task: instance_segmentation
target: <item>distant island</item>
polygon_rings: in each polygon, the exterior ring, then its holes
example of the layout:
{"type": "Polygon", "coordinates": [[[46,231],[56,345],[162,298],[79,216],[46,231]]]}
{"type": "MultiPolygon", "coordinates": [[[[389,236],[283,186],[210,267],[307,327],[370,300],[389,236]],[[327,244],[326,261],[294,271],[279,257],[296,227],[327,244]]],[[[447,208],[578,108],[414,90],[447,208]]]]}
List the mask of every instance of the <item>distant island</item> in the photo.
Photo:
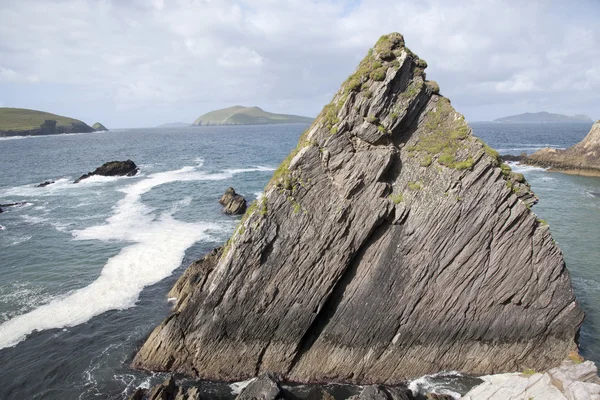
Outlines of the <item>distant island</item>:
{"type": "Polygon", "coordinates": [[[563,123],[567,122],[586,123],[593,123],[594,121],[589,117],[585,115],[580,115],[570,116],[545,112],[539,112],[537,113],[527,113],[495,119],[493,122],[502,123],[563,123]]]}
{"type": "Polygon", "coordinates": [[[98,132],[101,131],[108,131],[108,129],[102,124],[98,122],[94,123],[92,126],[93,130],[98,132]]]}
{"type": "Polygon", "coordinates": [[[92,127],[79,120],[50,113],[34,110],[15,108],[0,108],[0,137],[7,136],[21,136],[42,135],[66,133],[85,133],[96,131],[92,127]]]}
{"type": "Polygon", "coordinates": [[[218,125],[245,125],[268,124],[295,123],[310,123],[315,119],[312,118],[294,115],[270,113],[265,111],[258,107],[247,107],[239,105],[223,109],[212,111],[205,114],[196,119],[193,124],[195,126],[218,125]]]}
{"type": "Polygon", "coordinates": [[[189,127],[190,125],[189,123],[177,122],[173,122],[171,123],[165,123],[155,127],[158,128],[176,128],[189,127]]]}

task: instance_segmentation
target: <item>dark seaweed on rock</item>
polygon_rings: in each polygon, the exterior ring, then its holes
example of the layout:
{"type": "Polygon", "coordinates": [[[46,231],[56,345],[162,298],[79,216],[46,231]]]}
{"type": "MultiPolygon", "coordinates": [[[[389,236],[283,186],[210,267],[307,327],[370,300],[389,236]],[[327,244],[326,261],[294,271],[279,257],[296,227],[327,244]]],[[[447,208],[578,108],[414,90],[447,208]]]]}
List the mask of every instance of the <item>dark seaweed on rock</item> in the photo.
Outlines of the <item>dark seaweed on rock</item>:
{"type": "Polygon", "coordinates": [[[455,370],[475,374],[486,374],[530,368],[541,370],[558,364],[575,346],[574,340],[584,317],[576,302],[561,251],[552,239],[547,225],[537,219],[525,200],[535,198],[526,183],[499,162],[498,154],[475,137],[464,119],[439,92],[438,85],[425,79],[426,63],[405,47],[403,37],[395,33],[382,37],[299,141],[298,146],[276,171],[261,200],[250,207],[220,256],[205,261],[190,274],[184,274],[176,286],[187,288],[185,300],[177,304],[175,312],[153,331],[131,364],[142,369],[177,372],[204,379],[239,381],[269,371],[291,381],[312,382],[394,383],[442,370],[455,370]]]}

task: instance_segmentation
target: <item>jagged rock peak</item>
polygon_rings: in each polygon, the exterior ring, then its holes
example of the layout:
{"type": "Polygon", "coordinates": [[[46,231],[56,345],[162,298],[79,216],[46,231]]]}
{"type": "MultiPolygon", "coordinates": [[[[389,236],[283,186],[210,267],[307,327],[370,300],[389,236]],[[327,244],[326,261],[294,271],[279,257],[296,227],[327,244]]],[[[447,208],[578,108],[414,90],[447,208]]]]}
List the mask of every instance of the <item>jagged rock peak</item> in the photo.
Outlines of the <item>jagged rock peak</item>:
{"type": "Polygon", "coordinates": [[[325,381],[396,384],[410,378],[446,369],[478,374],[548,368],[558,364],[575,346],[574,340],[584,316],[575,299],[561,252],[552,239],[548,227],[526,205],[528,185],[499,162],[498,154],[473,136],[465,120],[439,92],[438,85],[425,79],[425,63],[407,48],[400,34],[390,34],[381,38],[299,141],[298,146],[275,172],[260,201],[251,205],[224,249],[195,264],[194,271],[181,277],[175,292],[185,294],[185,300],[176,304],[176,312],[155,329],[135,357],[132,366],[152,370],[173,371],[205,379],[240,380],[271,371],[291,381],[310,382],[325,381]]]}

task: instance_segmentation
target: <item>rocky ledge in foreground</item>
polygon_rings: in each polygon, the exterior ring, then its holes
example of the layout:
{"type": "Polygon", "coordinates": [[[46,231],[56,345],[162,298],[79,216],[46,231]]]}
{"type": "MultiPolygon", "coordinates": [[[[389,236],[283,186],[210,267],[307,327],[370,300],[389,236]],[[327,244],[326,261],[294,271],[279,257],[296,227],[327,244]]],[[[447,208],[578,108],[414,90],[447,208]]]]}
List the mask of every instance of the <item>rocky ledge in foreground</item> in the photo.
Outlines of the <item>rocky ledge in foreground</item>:
{"type": "Polygon", "coordinates": [[[574,363],[567,361],[560,366],[541,373],[529,369],[523,373],[502,374],[480,377],[485,381],[471,390],[460,400],[504,400],[508,399],[521,400],[541,399],[539,400],[600,400],[600,380],[597,374],[597,369],[594,363],[590,361],[582,362],[575,357],[574,363]]]}
{"type": "Polygon", "coordinates": [[[97,168],[92,172],[83,175],[73,182],[78,183],[83,180],[95,175],[108,176],[132,176],[136,175],[139,171],[139,169],[135,163],[131,160],[124,161],[112,161],[108,162],[97,168]]]}
{"type": "MultiPolygon", "coordinates": [[[[247,384],[235,399],[242,400],[336,400],[326,389],[314,386],[309,392],[299,396],[292,391],[282,387],[277,377],[269,373],[265,373],[247,384]]],[[[169,377],[164,382],[149,389],[138,388],[128,400],[200,400],[208,398],[200,394],[199,388],[194,386],[185,387],[177,385],[173,377],[169,377]]],[[[365,387],[360,394],[346,398],[350,400],[416,400],[410,390],[406,386],[386,387],[373,385],[365,387]]],[[[433,399],[446,400],[446,397],[427,397],[433,399]]]]}
{"type": "Polygon", "coordinates": [[[576,347],[575,340],[584,316],[574,297],[564,259],[545,222],[538,220],[511,183],[512,171],[500,163],[498,154],[475,137],[464,119],[439,92],[438,84],[425,78],[426,63],[405,47],[401,34],[383,36],[299,141],[298,146],[278,168],[259,201],[250,206],[222,253],[192,274],[184,274],[176,286],[188,288],[187,300],[177,303],[173,314],[155,329],[134,358],[133,368],[177,372],[201,379],[239,381],[270,371],[292,382],[334,382],[396,384],[412,378],[448,369],[477,375],[530,369],[543,370],[558,365],[576,347]]]}
{"type": "Polygon", "coordinates": [[[229,187],[218,202],[224,207],[223,211],[227,214],[232,214],[237,215],[242,214],[246,211],[247,205],[246,199],[242,196],[236,193],[233,187],[229,187]]]}
{"type": "Polygon", "coordinates": [[[540,149],[533,154],[522,159],[522,163],[548,168],[552,171],[562,172],[571,174],[593,176],[600,176],[600,120],[592,126],[590,131],[582,141],[575,145],[565,150],[549,148],[540,149]]]}

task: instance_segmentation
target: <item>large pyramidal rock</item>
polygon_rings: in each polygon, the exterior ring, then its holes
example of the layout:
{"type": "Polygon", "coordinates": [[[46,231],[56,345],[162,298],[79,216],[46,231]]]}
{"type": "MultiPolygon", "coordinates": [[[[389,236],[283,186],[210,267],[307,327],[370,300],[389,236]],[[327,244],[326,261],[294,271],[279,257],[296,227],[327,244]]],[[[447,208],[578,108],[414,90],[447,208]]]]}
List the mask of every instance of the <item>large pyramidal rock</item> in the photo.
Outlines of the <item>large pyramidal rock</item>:
{"type": "Polygon", "coordinates": [[[552,239],[548,227],[534,215],[517,195],[528,188],[509,185],[510,172],[500,168],[497,154],[473,136],[463,117],[452,108],[449,100],[438,94],[438,85],[425,79],[425,63],[405,47],[401,34],[383,36],[303,136],[298,145],[273,176],[261,201],[249,208],[237,230],[223,250],[196,264],[171,293],[181,299],[171,316],[155,329],[133,360],[133,367],[155,370],[169,370],[205,379],[239,380],[270,371],[292,381],[319,381],[396,383],[404,379],[442,370],[455,370],[483,374],[532,368],[539,370],[556,365],[575,347],[574,341],[584,315],[577,305],[561,252],[552,239]]]}
{"type": "Polygon", "coordinates": [[[524,163],[548,167],[552,170],[574,174],[585,175],[600,176],[600,121],[597,121],[583,140],[577,144],[565,150],[546,148],[540,150],[522,160],[524,163]]]}

